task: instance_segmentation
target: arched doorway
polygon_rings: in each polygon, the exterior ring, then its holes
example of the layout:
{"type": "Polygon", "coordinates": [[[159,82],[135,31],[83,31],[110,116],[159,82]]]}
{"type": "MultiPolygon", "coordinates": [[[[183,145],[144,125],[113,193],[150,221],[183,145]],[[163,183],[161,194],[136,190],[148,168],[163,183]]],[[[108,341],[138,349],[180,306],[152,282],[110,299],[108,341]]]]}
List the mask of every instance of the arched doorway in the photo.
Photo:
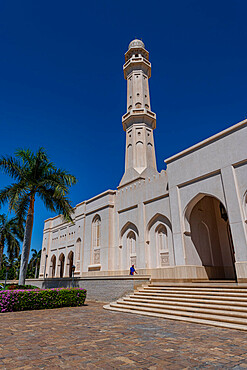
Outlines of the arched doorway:
{"type": "Polygon", "coordinates": [[[62,253],[59,258],[60,264],[60,278],[63,278],[64,272],[65,257],[63,253],[62,253]]]}
{"type": "Polygon", "coordinates": [[[53,278],[55,277],[56,265],[56,257],[54,254],[51,259],[51,277],[53,278]]]}
{"type": "Polygon", "coordinates": [[[236,279],[234,250],[227,212],[223,204],[215,197],[205,195],[198,201],[186,215],[190,226],[189,238],[192,240],[188,249],[192,248],[188,254],[190,259],[189,264],[200,264],[204,266],[210,280],[211,279],[236,279]]]}
{"type": "Polygon", "coordinates": [[[71,251],[68,256],[69,273],[69,277],[72,277],[72,270],[74,255],[73,251],[71,251]]]}

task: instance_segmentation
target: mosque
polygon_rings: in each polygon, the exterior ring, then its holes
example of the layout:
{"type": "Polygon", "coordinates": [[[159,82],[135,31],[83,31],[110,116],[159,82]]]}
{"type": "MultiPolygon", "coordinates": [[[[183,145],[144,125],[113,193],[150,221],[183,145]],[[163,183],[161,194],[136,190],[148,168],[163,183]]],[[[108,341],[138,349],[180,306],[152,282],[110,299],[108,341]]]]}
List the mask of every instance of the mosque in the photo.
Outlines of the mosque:
{"type": "Polygon", "coordinates": [[[46,220],[44,226],[40,278],[58,278],[71,277],[74,269],[74,276],[82,278],[92,276],[102,277],[128,275],[130,266],[134,263],[139,275],[148,275],[155,279],[163,279],[167,281],[236,280],[240,282],[247,282],[247,120],[242,121],[215,135],[165,160],[167,171],[157,172],[153,131],[156,127],[156,115],[151,109],[149,90],[149,79],[151,75],[151,64],[149,60],[149,53],[141,40],[136,39],[131,42],[125,55],[124,76],[127,82],[127,111],[122,118],[123,128],[126,134],[125,171],[117,190],[108,190],[75,206],[74,223],[66,223],[60,215],[46,220]]]}

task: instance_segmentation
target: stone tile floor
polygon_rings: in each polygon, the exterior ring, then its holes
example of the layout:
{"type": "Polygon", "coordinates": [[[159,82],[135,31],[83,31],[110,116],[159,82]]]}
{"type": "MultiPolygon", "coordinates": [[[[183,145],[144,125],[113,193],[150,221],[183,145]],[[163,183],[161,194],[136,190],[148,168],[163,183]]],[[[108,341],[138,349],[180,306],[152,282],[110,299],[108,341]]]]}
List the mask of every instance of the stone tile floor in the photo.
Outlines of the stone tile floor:
{"type": "Polygon", "coordinates": [[[111,312],[102,308],[102,303],[88,301],[85,307],[67,308],[48,310],[7,313],[0,315],[0,369],[114,369],[125,369],[136,368],[153,370],[158,369],[186,369],[196,368],[238,369],[247,368],[247,332],[186,323],[158,318],[152,318],[134,314],[111,312]]]}

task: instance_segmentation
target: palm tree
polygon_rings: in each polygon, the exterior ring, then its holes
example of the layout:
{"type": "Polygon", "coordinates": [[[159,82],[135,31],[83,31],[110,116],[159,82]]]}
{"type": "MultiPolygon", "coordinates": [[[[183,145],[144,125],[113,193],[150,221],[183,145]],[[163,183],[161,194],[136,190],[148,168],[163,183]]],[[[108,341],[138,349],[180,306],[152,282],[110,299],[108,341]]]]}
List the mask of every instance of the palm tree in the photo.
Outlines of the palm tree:
{"type": "Polygon", "coordinates": [[[41,250],[38,251],[34,249],[30,250],[33,252],[32,257],[30,261],[30,267],[32,270],[34,265],[35,267],[34,279],[35,278],[37,278],[38,267],[39,267],[41,256],[41,250]]]}
{"type": "Polygon", "coordinates": [[[30,150],[19,149],[16,153],[16,157],[8,156],[2,156],[0,159],[0,168],[8,175],[14,178],[15,182],[0,191],[0,205],[8,201],[10,210],[14,210],[19,219],[26,214],[26,220],[23,245],[22,251],[19,281],[19,285],[24,285],[27,271],[31,242],[34,214],[34,207],[35,197],[39,196],[48,210],[62,214],[65,220],[72,221],[72,217],[73,209],[67,196],[68,195],[69,187],[77,182],[76,178],[72,175],[65,171],[57,168],[48,158],[45,150],[41,147],[35,154],[30,150]]]}
{"type": "Polygon", "coordinates": [[[6,215],[4,214],[0,214],[0,271],[2,266],[3,258],[3,252],[5,245],[7,248],[7,252],[9,260],[9,261],[13,261],[19,254],[20,248],[20,241],[23,241],[23,235],[24,231],[23,228],[23,224],[21,224],[17,218],[14,218],[8,219],[6,215]]]}
{"type": "Polygon", "coordinates": [[[18,279],[20,269],[21,259],[21,254],[19,254],[17,258],[14,260],[13,265],[15,272],[15,278],[18,279]]]}
{"type": "Polygon", "coordinates": [[[9,264],[9,261],[7,256],[5,255],[7,254],[3,254],[2,259],[2,264],[1,268],[2,268],[7,264],[9,264]]]}

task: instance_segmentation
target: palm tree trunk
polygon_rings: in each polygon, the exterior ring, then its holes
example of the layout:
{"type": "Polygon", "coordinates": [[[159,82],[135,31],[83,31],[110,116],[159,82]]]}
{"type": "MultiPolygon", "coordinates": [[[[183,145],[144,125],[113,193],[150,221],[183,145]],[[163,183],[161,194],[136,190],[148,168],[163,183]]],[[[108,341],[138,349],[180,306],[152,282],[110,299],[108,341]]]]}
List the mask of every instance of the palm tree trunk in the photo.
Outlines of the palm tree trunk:
{"type": "Polygon", "coordinates": [[[27,272],[29,256],[30,253],[31,241],[33,227],[34,213],[34,196],[31,196],[29,209],[28,211],[24,235],[23,245],[22,249],[21,262],[19,280],[19,285],[25,285],[25,281],[27,272]]]}
{"type": "Polygon", "coordinates": [[[3,258],[3,253],[4,245],[1,241],[0,246],[0,270],[1,270],[3,258]]]}
{"type": "Polygon", "coordinates": [[[36,263],[35,270],[35,276],[33,277],[37,278],[38,266],[38,258],[36,263]]]}

